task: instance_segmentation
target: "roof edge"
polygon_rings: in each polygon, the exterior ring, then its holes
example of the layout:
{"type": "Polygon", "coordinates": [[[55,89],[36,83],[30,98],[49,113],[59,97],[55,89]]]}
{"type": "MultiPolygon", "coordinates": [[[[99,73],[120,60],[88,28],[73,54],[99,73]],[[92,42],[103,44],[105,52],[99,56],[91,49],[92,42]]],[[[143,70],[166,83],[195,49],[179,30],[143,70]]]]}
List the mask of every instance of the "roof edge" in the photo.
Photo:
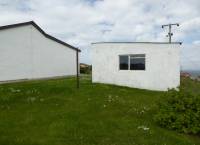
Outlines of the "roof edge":
{"type": "Polygon", "coordinates": [[[0,26],[0,30],[3,30],[11,28],[19,27],[21,26],[32,25],[41,33],[47,38],[57,42],[58,43],[59,43],[68,47],[79,52],[81,52],[81,50],[69,44],[54,37],[48,34],[41,28],[33,21],[27,21],[29,22],[25,22],[13,24],[10,25],[0,26]]]}
{"type": "Polygon", "coordinates": [[[182,45],[182,42],[170,42],[172,43],[166,42],[95,42],[90,44],[94,45],[92,44],[97,44],[110,43],[130,43],[141,44],[139,43],[144,44],[177,44],[182,45]]]}

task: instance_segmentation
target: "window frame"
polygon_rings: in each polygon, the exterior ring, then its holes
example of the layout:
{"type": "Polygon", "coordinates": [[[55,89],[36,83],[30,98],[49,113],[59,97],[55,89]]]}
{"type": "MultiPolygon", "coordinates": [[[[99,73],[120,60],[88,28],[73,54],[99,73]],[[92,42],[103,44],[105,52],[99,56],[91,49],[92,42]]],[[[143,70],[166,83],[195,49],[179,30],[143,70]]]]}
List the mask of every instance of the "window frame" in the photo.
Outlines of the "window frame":
{"type": "Polygon", "coordinates": [[[142,53],[138,54],[123,54],[118,56],[119,60],[119,64],[118,67],[119,71],[146,71],[146,54],[142,53]],[[130,69],[131,65],[130,67],[131,56],[132,57],[135,56],[138,58],[144,58],[144,66],[145,64],[144,69],[139,69],[141,70],[137,69],[130,69]],[[128,56],[128,69],[126,70],[120,69],[120,57],[122,56],[128,56]]]}
{"type": "Polygon", "coordinates": [[[119,70],[125,71],[130,70],[129,66],[130,60],[129,55],[123,55],[119,55],[119,70]],[[120,63],[121,65],[120,61],[120,57],[122,56],[128,56],[128,69],[127,70],[125,69],[120,69],[120,63]]]}

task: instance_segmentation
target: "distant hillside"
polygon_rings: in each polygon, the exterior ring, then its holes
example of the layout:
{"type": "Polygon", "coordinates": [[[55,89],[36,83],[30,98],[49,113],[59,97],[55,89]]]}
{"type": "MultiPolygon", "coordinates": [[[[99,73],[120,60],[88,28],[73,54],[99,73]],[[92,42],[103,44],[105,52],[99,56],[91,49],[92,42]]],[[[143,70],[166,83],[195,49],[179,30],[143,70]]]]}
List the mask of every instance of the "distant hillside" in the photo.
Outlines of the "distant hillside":
{"type": "Polygon", "coordinates": [[[83,63],[80,63],[80,67],[90,67],[91,65],[83,63]]]}
{"type": "Polygon", "coordinates": [[[198,78],[196,77],[200,76],[200,70],[183,70],[182,73],[187,73],[191,75],[191,77],[198,78]]]}

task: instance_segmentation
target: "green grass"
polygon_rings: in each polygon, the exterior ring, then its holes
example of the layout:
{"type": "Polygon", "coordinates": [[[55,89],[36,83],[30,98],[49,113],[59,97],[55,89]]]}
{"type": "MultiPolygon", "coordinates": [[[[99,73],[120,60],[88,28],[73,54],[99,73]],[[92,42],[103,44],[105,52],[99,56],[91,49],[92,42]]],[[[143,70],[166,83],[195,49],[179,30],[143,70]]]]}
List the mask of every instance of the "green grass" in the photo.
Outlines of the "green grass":
{"type": "MultiPolygon", "coordinates": [[[[153,118],[157,108],[155,103],[161,99],[163,92],[150,91],[103,84],[91,84],[91,81],[89,77],[81,77],[81,88],[76,90],[76,83],[75,78],[70,78],[53,80],[24,82],[22,83],[6,84],[0,85],[0,145],[195,145],[200,144],[200,138],[197,136],[191,136],[182,134],[159,127],[154,123],[153,118]]],[[[182,80],[183,87],[188,87],[188,90],[200,94],[200,83],[195,82],[188,80],[182,80]]]]}

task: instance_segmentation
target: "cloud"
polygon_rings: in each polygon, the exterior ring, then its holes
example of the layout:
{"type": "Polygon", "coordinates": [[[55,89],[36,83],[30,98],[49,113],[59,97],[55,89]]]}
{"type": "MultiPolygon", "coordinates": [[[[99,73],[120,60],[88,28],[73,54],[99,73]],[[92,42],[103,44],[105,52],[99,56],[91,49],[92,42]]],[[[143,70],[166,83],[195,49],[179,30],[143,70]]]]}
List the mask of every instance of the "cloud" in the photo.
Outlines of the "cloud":
{"type": "Polygon", "coordinates": [[[200,43],[199,43],[200,41],[196,41],[197,43],[193,45],[188,45],[190,44],[185,45],[182,49],[181,58],[181,65],[182,63],[181,68],[184,70],[199,70],[200,66],[200,56],[199,58],[200,50],[200,43]]]}
{"type": "Polygon", "coordinates": [[[200,45],[200,40],[196,40],[192,43],[195,45],[200,45]]]}
{"type": "Polygon", "coordinates": [[[141,2],[140,0],[66,0],[47,0],[43,1],[39,0],[0,0],[0,13],[1,11],[0,25],[4,25],[14,23],[33,20],[41,26],[46,32],[82,49],[81,60],[83,62],[90,63],[90,50],[91,46],[90,43],[100,41],[168,41],[166,36],[168,29],[161,29],[161,25],[170,23],[179,22],[181,27],[175,27],[172,29],[174,33],[173,37],[173,41],[183,41],[182,60],[184,68],[188,68],[189,64],[187,62],[188,56],[191,54],[194,58],[199,57],[199,54],[194,54],[189,48],[196,50],[194,47],[199,47],[196,44],[200,37],[200,0],[172,0],[168,1],[158,0],[150,0],[141,2]]]}

